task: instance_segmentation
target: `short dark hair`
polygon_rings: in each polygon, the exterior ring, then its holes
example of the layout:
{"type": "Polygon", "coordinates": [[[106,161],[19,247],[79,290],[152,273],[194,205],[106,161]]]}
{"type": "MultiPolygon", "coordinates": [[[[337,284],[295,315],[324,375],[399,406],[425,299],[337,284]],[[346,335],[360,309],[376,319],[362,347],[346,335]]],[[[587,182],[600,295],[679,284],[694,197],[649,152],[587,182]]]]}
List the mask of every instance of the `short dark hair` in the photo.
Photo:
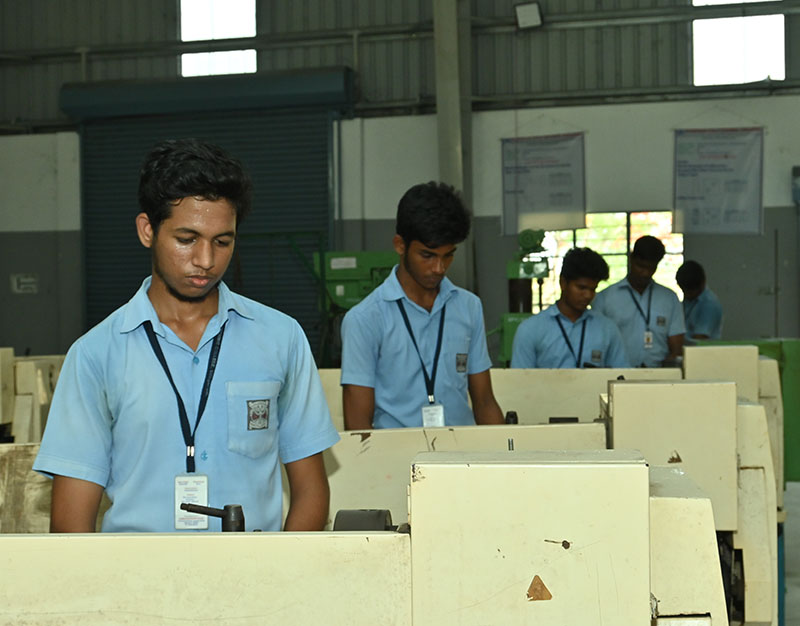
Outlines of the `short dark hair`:
{"type": "Polygon", "coordinates": [[[158,231],[160,224],[170,217],[173,204],[185,197],[199,197],[213,201],[226,198],[235,208],[237,227],[251,208],[252,184],[240,162],[218,146],[194,138],[188,139],[166,140],[156,145],[147,155],[141,168],[138,195],[140,209],[146,213],[154,232],[158,231]]]}
{"type": "Polygon", "coordinates": [[[396,220],[396,233],[401,236],[407,246],[415,239],[430,248],[436,248],[443,245],[460,243],[466,239],[470,230],[470,215],[459,194],[452,185],[432,181],[427,183],[415,185],[405,192],[398,205],[396,220]]]}
{"type": "Polygon", "coordinates": [[[576,280],[580,278],[587,278],[599,281],[608,279],[609,275],[609,268],[606,262],[600,254],[587,247],[570,249],[563,258],[560,277],[567,281],[576,280]]]}
{"type": "Polygon", "coordinates": [[[695,261],[689,260],[680,266],[676,273],[676,280],[679,286],[683,290],[692,290],[701,288],[705,284],[706,278],[703,267],[695,261]]]}
{"type": "Polygon", "coordinates": [[[665,248],[662,242],[654,236],[646,235],[639,238],[635,243],[631,256],[651,262],[657,263],[661,261],[665,254],[665,248]]]}

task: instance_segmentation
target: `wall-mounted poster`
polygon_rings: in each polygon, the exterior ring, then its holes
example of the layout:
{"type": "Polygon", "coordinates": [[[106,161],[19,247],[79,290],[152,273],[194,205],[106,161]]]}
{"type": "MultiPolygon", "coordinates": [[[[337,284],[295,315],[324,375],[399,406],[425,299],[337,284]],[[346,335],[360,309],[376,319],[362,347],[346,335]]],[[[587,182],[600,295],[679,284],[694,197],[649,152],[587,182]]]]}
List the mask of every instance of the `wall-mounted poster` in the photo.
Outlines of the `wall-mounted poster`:
{"type": "Polygon", "coordinates": [[[553,230],[560,230],[585,227],[585,219],[584,133],[572,133],[547,136],[502,139],[503,201],[503,234],[514,235],[526,228],[553,230]]]}
{"type": "Polygon", "coordinates": [[[763,229],[762,198],[763,128],[735,129],[675,130],[674,185],[675,231],[690,234],[760,234],[763,229]]]}

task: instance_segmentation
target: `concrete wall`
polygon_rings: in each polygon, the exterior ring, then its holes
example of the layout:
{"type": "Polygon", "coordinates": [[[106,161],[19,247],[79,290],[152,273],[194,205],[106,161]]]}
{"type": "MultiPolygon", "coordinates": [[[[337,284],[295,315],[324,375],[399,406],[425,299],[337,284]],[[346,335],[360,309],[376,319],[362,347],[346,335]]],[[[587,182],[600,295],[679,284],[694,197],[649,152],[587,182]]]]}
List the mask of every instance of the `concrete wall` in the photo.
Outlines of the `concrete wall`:
{"type": "Polygon", "coordinates": [[[82,331],[83,292],[84,288],[81,254],[79,141],[76,133],[58,133],[43,135],[20,135],[0,138],[0,275],[0,346],[13,347],[16,354],[62,354],[82,331]]]}
{"type": "MultiPolygon", "coordinates": [[[[484,303],[487,329],[495,326],[508,305],[504,266],[516,248],[515,237],[499,235],[502,205],[500,138],[582,131],[586,133],[587,202],[589,210],[667,210],[672,206],[672,141],[675,128],[765,127],[764,182],[765,234],[749,236],[685,236],[685,255],[703,263],[726,311],[725,337],[733,339],[781,335],[799,336],[800,298],[798,294],[798,218],[790,196],[790,167],[800,164],[800,127],[795,122],[800,96],[779,96],[768,98],[530,109],[477,113],[473,115],[474,242],[476,265],[476,289],[484,303]]],[[[0,332],[0,345],[12,345],[19,354],[62,353],[83,331],[83,276],[81,261],[79,140],[76,133],[0,137],[0,332]],[[37,294],[12,293],[12,278],[19,275],[38,277],[37,294]]],[[[397,201],[411,184],[438,178],[435,116],[361,118],[340,122],[339,133],[335,249],[389,250],[397,201]]]]}

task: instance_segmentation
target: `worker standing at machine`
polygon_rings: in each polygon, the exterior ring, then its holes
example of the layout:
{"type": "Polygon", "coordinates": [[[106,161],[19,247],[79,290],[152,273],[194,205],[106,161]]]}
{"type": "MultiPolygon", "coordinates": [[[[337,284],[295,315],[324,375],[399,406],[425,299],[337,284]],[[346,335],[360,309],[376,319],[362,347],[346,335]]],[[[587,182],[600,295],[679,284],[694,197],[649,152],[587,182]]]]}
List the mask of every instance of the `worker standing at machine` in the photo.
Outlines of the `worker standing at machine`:
{"type": "Polygon", "coordinates": [[[359,429],[503,423],[503,414],[493,395],[489,370],[491,364],[486,343],[482,305],[477,296],[454,285],[445,275],[459,244],[468,237],[471,216],[454,188],[443,183],[430,182],[411,187],[399,201],[393,245],[400,258],[387,279],[367,297],[347,313],[342,324],[342,366],[343,410],[346,429],[359,429]],[[473,403],[470,409],[467,393],[473,403]]]}
{"type": "Polygon", "coordinates": [[[702,339],[720,339],[723,319],[722,308],[718,298],[706,285],[706,277],[704,269],[697,261],[688,260],[677,270],[676,280],[683,293],[683,310],[686,327],[686,342],[702,339]]]}
{"type": "Polygon", "coordinates": [[[139,241],[151,251],[152,270],[132,299],[75,342],[68,353],[56,388],[35,470],[53,476],[51,532],[93,532],[104,489],[112,504],[104,516],[102,530],[115,532],[207,530],[208,516],[179,509],[182,502],[213,507],[228,503],[241,504],[249,526],[266,531],[281,530],[282,484],[279,462],[283,462],[288,477],[291,501],[285,523],[285,530],[322,530],[328,519],[329,489],[321,452],[338,441],[306,337],[298,323],[286,315],[230,291],[221,280],[233,255],[237,229],[250,207],[251,184],[240,163],[218,147],[194,139],[159,143],[148,155],[141,170],[139,189],[140,212],[135,220],[139,241]]]}
{"type": "Polygon", "coordinates": [[[521,323],[514,337],[511,368],[539,368],[630,367],[618,328],[610,319],[595,311],[588,308],[594,298],[598,283],[609,278],[609,268],[602,256],[589,248],[573,248],[567,252],[563,259],[560,277],[561,296],[555,304],[521,323]]]}
{"type": "Polygon", "coordinates": [[[619,328],[629,361],[633,367],[660,367],[673,364],[681,357],[684,337],[684,324],[683,313],[677,295],[671,290],[653,281],[652,277],[665,253],[665,247],[657,237],[646,235],[636,241],[629,260],[629,269],[626,278],[608,287],[596,296],[593,309],[612,319],[619,328]]]}

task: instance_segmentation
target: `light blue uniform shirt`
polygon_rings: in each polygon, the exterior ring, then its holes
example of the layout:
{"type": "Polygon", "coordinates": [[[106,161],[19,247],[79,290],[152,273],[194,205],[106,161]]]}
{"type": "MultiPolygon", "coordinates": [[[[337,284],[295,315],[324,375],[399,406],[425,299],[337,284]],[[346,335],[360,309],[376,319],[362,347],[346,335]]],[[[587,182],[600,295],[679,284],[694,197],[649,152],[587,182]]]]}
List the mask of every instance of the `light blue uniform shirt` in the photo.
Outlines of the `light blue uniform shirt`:
{"type": "Polygon", "coordinates": [[[601,291],[595,298],[592,305],[593,309],[611,319],[619,328],[629,361],[632,366],[660,367],[662,362],[669,355],[668,337],[683,334],[685,330],[682,308],[676,294],[669,289],[652,281],[642,294],[632,288],[626,278],[601,291]],[[653,343],[651,348],[644,348],[644,335],[646,330],[653,332],[653,343]],[[650,301],[650,322],[645,323],[650,301]]]}
{"type": "MultiPolygon", "coordinates": [[[[147,278],[132,299],[74,343],[67,355],[58,380],[41,447],[33,468],[39,472],[83,479],[102,485],[113,504],[104,516],[102,530],[113,532],[150,531],[175,531],[175,476],[186,472],[186,447],[182,433],[175,394],[149,343],[142,323],[150,319],[193,428],[213,339],[227,321],[207,404],[195,436],[196,473],[207,475],[209,506],[221,508],[226,504],[242,504],[247,530],[280,531],[282,516],[282,491],[279,461],[287,463],[307,457],[332,446],[339,438],[331,420],[317,371],[305,335],[295,320],[277,311],[236,294],[220,282],[218,313],[209,321],[196,352],[189,348],[170,328],[160,322],[147,294],[151,280],[147,278]],[[266,422],[253,419],[261,416],[267,400],[266,422]]],[[[220,521],[212,517],[207,529],[220,529],[220,521]]]]}
{"type": "Polygon", "coordinates": [[[342,326],[342,362],[341,385],[350,384],[373,388],[375,396],[374,428],[422,427],[421,407],[428,403],[426,387],[419,358],[396,302],[402,300],[427,372],[431,375],[442,309],[446,305],[442,345],[435,382],[435,400],[443,405],[446,425],[467,425],[476,423],[467,399],[468,375],[483,372],[491,367],[485,336],[482,306],[477,296],[456,286],[446,278],[442,280],[431,313],[408,298],[397,279],[395,267],[389,277],[376,289],[345,315],[342,326]]]}
{"type": "Polygon", "coordinates": [[[722,326],[722,307],[716,295],[706,287],[695,300],[683,300],[683,309],[685,318],[687,339],[694,339],[696,335],[704,335],[711,339],[720,339],[722,326]]]}
{"type": "Polygon", "coordinates": [[[538,314],[527,319],[520,324],[514,337],[511,364],[511,368],[571,368],[582,367],[586,364],[600,368],[627,368],[629,364],[618,328],[610,319],[588,308],[574,323],[559,311],[558,306],[554,304],[538,314]],[[583,334],[583,350],[579,353],[583,334]],[[563,334],[565,333],[569,341],[569,346],[563,334]]]}

